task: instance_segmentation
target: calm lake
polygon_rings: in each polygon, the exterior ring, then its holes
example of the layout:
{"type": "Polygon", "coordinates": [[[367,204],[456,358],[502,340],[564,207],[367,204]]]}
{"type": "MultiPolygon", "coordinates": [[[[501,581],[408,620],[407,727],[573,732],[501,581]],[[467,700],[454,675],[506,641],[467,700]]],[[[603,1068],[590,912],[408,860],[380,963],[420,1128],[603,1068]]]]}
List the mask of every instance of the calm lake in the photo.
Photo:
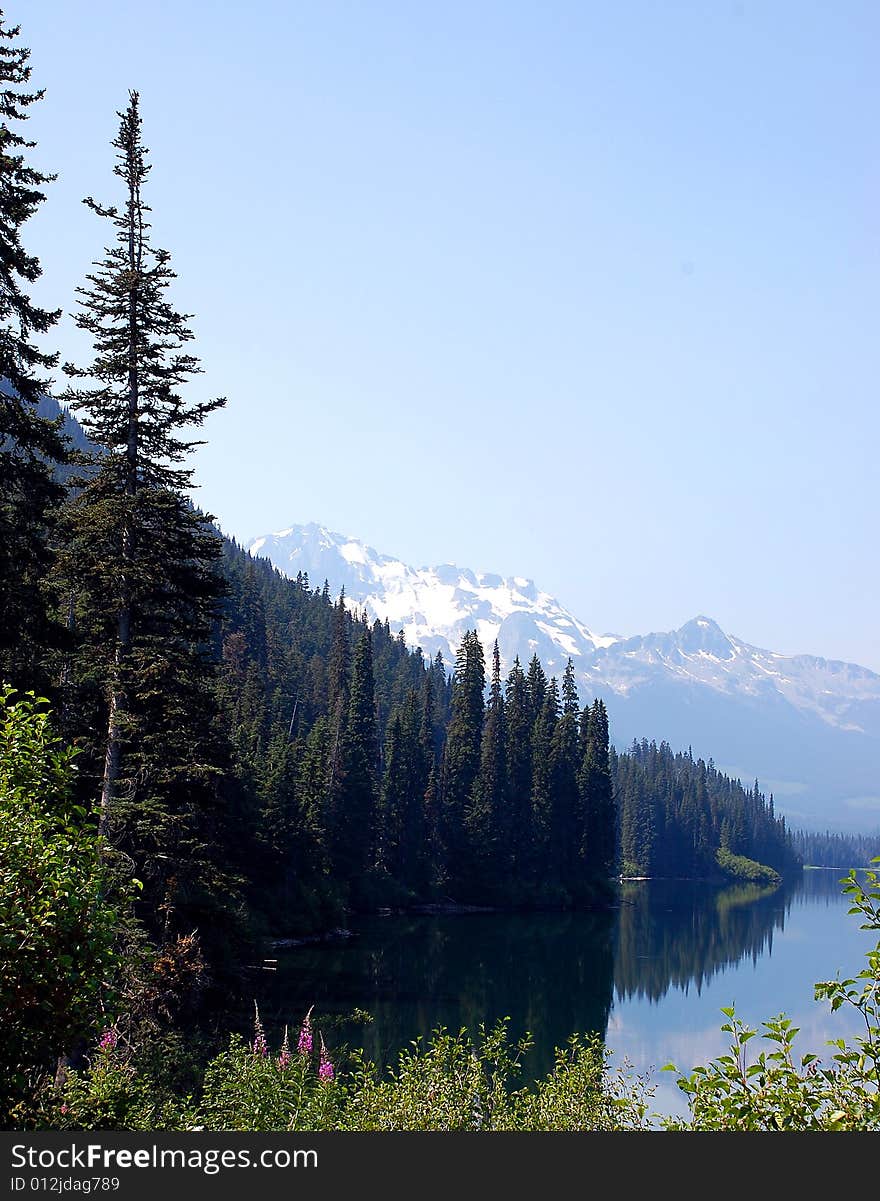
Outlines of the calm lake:
{"type": "Polygon", "coordinates": [[[655,1092],[653,1107],[659,1113],[687,1113],[686,1102],[663,1065],[671,1061],[685,1070],[725,1051],[721,1007],[735,1004],[738,1015],[755,1026],[783,1010],[802,1029],[795,1046],[827,1055],[826,1039],[860,1033],[859,1016],[812,1000],[816,980],[856,974],[864,965],[864,953],[877,942],[877,932],[861,931],[840,886],[841,871],[806,871],[801,878],[770,892],[746,885],[722,888],[684,881],[626,882],[621,887],[618,907],[609,913],[478,914],[371,917],[352,924],[354,939],[278,951],[278,971],[262,978],[260,1009],[273,1034],[287,1021],[294,1029],[312,1004],[328,1045],[360,1045],[375,1062],[389,1063],[403,1045],[441,1025],[453,1031],[508,1017],[514,1036],[530,1031],[535,1041],[524,1065],[527,1075],[544,1075],[552,1065],[553,1051],[572,1031],[595,1031],[603,1035],[617,1065],[627,1061],[637,1073],[649,1073],[655,1092]],[[369,1013],[373,1021],[361,1025],[346,1020],[355,1008],[369,1013]]]}

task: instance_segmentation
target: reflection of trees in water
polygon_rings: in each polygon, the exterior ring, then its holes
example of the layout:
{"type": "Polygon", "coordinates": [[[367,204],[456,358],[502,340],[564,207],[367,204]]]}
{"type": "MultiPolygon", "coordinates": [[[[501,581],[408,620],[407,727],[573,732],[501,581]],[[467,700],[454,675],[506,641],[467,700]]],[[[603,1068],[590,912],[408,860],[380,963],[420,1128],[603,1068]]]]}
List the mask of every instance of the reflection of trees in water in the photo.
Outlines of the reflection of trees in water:
{"type": "Polygon", "coordinates": [[[529,1072],[543,1073],[551,1068],[553,1045],[562,1045],[574,1031],[593,1031],[604,1036],[612,1000],[616,913],[473,914],[451,916],[374,919],[364,923],[357,939],[342,946],[303,948],[284,957],[263,1007],[272,1026],[295,1021],[314,1002],[317,1012],[346,1013],[358,1006],[372,1014],[372,1024],[341,1030],[350,1043],[362,1046],[368,1057],[381,1063],[394,1059],[400,1047],[442,1025],[453,1033],[464,1027],[475,1034],[480,1026],[507,1016],[514,1039],[530,1031],[536,1043],[525,1064],[529,1072]]]}
{"type": "Polygon", "coordinates": [[[685,991],[694,986],[699,991],[717,972],[749,956],[754,960],[771,949],[774,930],[784,928],[785,918],[799,884],[783,884],[773,889],[743,883],[721,889],[691,881],[657,881],[623,883],[615,969],[615,989],[622,998],[637,996],[659,1001],[672,986],[685,991]]]}
{"type": "MultiPolygon", "coordinates": [[[[804,869],[800,891],[811,900],[824,905],[837,907],[839,900],[843,893],[843,879],[848,875],[848,871],[837,868],[829,869],[821,868],[817,869],[804,869]]],[[[865,868],[857,873],[863,880],[865,868]]]]}

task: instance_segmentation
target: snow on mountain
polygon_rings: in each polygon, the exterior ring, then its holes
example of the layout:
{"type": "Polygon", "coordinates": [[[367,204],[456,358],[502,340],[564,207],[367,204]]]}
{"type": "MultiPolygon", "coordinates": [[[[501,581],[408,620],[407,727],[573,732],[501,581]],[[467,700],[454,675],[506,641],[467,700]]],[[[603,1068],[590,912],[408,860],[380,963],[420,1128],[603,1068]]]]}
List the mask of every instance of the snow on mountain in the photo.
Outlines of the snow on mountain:
{"type": "Polygon", "coordinates": [[[776,693],[794,707],[812,713],[831,726],[864,732],[852,708],[862,702],[880,701],[880,676],[868,669],[848,663],[804,655],[788,656],[757,648],[725,633],[712,619],[699,615],[676,631],[618,640],[610,654],[597,653],[584,671],[585,680],[600,689],[603,685],[622,695],[648,680],[659,668],[673,678],[706,686],[720,692],[760,698],[776,693]]]}
{"type": "Polygon", "coordinates": [[[367,611],[371,619],[388,620],[393,631],[403,630],[406,641],[432,657],[440,650],[447,665],[453,666],[457,649],[466,630],[474,628],[487,651],[497,638],[503,660],[510,665],[517,654],[526,659],[536,652],[550,675],[562,672],[569,656],[580,662],[617,641],[616,637],[592,632],[548,594],[540,591],[529,579],[473,572],[450,564],[416,569],[379,553],[356,540],[310,523],[256,539],[248,548],[250,553],[268,558],[279,570],[292,577],[307,571],[311,585],[320,587],[327,578],[334,597],[343,586],[350,606],[367,611]]]}
{"type": "Polygon", "coordinates": [[[571,656],[583,700],[602,695],[608,703],[615,743],[623,748],[635,737],[665,739],[676,749],[690,747],[746,781],[758,775],[766,788],[776,790],[778,807],[799,824],[826,823],[843,827],[875,829],[880,823],[880,675],[857,665],[805,655],[787,656],[753,646],[724,632],[711,618],[699,615],[674,631],[626,637],[596,633],[530,579],[473,572],[450,564],[416,569],[372,549],[356,539],[308,523],[255,539],[247,550],[268,559],[288,577],[307,572],[313,588],[327,580],[334,597],[343,586],[349,605],[402,631],[408,643],[433,656],[439,649],[450,668],[465,630],[475,628],[488,654],[496,638],[506,670],[517,655],[525,665],[536,652],[548,675],[560,675],[571,656]]]}

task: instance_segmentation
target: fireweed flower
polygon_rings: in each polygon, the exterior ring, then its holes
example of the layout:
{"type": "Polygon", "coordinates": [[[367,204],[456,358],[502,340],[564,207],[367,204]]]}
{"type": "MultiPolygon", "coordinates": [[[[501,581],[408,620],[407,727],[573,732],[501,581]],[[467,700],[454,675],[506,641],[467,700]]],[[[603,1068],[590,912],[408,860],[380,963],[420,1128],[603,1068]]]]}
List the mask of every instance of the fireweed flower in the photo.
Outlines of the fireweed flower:
{"type": "Polygon", "coordinates": [[[118,1037],[116,1031],[112,1028],[108,1028],[102,1034],[98,1045],[99,1050],[107,1052],[114,1050],[117,1045],[118,1037]]]}
{"type": "Polygon", "coordinates": [[[264,1056],[268,1055],[268,1049],[263,1028],[259,1014],[258,1008],[255,1001],[255,1022],[254,1026],[255,1034],[253,1045],[253,1051],[255,1055],[264,1056]]]}
{"type": "Polygon", "coordinates": [[[300,1054],[308,1056],[312,1051],[313,1047],[313,1037],[311,1023],[312,1006],[309,1010],[303,1021],[298,1040],[297,1046],[297,1050],[300,1054]]]}
{"type": "Polygon", "coordinates": [[[321,1047],[320,1062],[318,1072],[319,1079],[323,1082],[333,1081],[335,1073],[333,1065],[329,1058],[322,1035],[321,1038],[321,1047]]]}
{"type": "Polygon", "coordinates": [[[286,1025],[284,1031],[284,1036],[281,1049],[278,1060],[278,1067],[283,1070],[288,1067],[291,1061],[289,1046],[288,1028],[286,1025]]]}

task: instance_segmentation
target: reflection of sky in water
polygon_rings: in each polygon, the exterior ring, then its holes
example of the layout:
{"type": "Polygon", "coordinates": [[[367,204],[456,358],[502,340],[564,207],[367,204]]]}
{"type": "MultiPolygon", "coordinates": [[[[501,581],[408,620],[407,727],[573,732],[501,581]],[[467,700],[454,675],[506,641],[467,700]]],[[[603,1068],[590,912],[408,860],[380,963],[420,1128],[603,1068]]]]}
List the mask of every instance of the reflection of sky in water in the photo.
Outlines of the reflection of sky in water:
{"type": "MultiPolygon", "coordinates": [[[[832,1014],[829,1003],[813,1001],[813,984],[820,980],[855,976],[865,965],[864,954],[878,941],[878,932],[859,930],[859,917],[846,913],[850,903],[827,877],[793,896],[782,927],[773,930],[772,949],[721,968],[699,988],[673,986],[656,1002],[635,994],[622,998],[616,989],[605,1042],[613,1053],[612,1064],[621,1066],[625,1058],[639,1074],[649,1070],[655,1091],[652,1107],[658,1113],[687,1115],[687,1100],[675,1083],[676,1073],[660,1071],[667,1062],[674,1062],[684,1071],[727,1052],[729,1036],[721,1031],[722,1007],[735,1006],[738,1018],[760,1030],[763,1021],[783,1012],[801,1029],[795,1043],[795,1060],[809,1051],[830,1058],[827,1039],[864,1033],[863,1019],[849,1006],[832,1014]]],[[[756,1037],[748,1044],[752,1056],[771,1047],[756,1037]]]]}

